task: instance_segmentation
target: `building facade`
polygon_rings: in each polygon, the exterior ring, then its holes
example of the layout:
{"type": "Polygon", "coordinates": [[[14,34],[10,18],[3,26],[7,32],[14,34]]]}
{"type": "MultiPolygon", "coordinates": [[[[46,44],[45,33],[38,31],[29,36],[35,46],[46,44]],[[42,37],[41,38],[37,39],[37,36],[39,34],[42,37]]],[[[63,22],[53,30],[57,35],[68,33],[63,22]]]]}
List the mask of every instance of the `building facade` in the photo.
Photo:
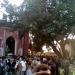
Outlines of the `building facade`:
{"type": "Polygon", "coordinates": [[[23,37],[20,39],[19,38],[19,34],[18,36],[19,32],[17,31],[12,31],[11,28],[7,27],[0,27],[0,56],[4,56],[7,52],[7,54],[10,53],[11,53],[17,56],[19,55],[23,56],[21,55],[26,55],[28,51],[29,47],[29,34],[27,33],[25,33],[23,37]]]}

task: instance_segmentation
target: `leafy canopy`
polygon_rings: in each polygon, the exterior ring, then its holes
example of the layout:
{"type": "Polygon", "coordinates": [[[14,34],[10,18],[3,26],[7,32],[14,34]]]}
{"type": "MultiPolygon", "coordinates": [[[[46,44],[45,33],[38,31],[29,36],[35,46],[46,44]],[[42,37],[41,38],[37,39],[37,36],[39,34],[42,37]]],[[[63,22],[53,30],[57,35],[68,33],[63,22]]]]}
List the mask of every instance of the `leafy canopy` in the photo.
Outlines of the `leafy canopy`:
{"type": "Polygon", "coordinates": [[[75,7],[74,2],[75,0],[69,1],[71,0],[25,0],[21,6],[19,7],[13,6],[8,2],[2,5],[6,8],[6,10],[9,14],[8,16],[10,20],[10,22],[13,22],[14,26],[14,28],[19,29],[20,29],[20,32],[22,32],[21,34],[23,35],[23,32],[27,31],[26,30],[30,32],[34,35],[33,42],[34,40],[33,48],[39,50],[41,50],[42,44],[43,46],[46,42],[47,45],[51,45],[55,51],[55,52],[57,51],[59,53],[57,49],[53,46],[55,46],[53,42],[54,40],[58,40],[56,41],[60,40],[68,35],[71,31],[71,27],[74,26],[75,22],[75,13],[74,9],[75,7]]]}

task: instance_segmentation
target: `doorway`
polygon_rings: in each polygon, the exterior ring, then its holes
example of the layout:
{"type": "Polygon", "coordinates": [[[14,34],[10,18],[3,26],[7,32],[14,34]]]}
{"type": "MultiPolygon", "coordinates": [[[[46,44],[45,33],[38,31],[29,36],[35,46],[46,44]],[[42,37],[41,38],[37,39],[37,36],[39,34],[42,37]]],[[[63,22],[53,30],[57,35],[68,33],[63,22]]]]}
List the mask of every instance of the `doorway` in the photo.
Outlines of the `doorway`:
{"type": "Polygon", "coordinates": [[[14,54],[15,44],[15,39],[11,36],[7,38],[6,41],[6,46],[8,47],[7,52],[8,53],[10,53],[14,54]]]}

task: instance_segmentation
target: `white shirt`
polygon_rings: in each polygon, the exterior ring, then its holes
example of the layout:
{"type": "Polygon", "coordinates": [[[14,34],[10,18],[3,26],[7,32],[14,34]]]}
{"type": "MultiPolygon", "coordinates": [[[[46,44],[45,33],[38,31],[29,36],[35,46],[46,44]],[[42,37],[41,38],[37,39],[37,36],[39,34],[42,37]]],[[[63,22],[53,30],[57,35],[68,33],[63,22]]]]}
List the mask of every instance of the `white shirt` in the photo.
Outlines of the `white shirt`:
{"type": "Polygon", "coordinates": [[[31,69],[32,68],[28,68],[26,72],[26,75],[33,75],[31,69]]]}
{"type": "Polygon", "coordinates": [[[15,66],[15,70],[16,69],[19,63],[19,61],[17,61],[15,66]]]}
{"type": "Polygon", "coordinates": [[[26,62],[24,61],[19,62],[21,63],[22,67],[22,71],[26,71],[26,62]]]}

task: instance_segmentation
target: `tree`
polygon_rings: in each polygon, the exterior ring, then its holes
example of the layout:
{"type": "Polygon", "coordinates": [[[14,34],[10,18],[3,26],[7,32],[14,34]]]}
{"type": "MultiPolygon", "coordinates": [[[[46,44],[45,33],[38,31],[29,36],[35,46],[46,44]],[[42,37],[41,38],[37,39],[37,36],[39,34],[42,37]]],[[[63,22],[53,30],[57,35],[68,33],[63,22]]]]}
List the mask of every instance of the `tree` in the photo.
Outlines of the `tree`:
{"type": "MultiPolygon", "coordinates": [[[[12,17],[16,16],[15,17],[18,19],[12,20],[14,19],[12,18],[10,18],[10,21],[14,20],[13,21],[13,25],[14,23],[15,25],[14,27],[22,31],[22,33],[21,33],[22,35],[25,30],[32,32],[30,33],[34,35],[33,42],[34,40],[33,48],[37,50],[41,50],[42,46],[45,44],[47,44],[47,46],[51,46],[56,54],[60,57],[62,56],[60,52],[57,49],[54,43],[54,39],[55,40],[58,42],[60,40],[63,42],[60,44],[62,49],[64,49],[65,40],[64,42],[63,38],[66,37],[67,37],[67,36],[70,32],[72,26],[74,26],[75,22],[75,12],[73,11],[71,6],[70,5],[70,1],[68,0],[67,1],[61,0],[26,0],[28,1],[24,1],[22,5],[19,7],[13,8],[13,11],[11,11],[15,14],[12,15],[12,13],[11,12],[7,12],[13,16],[12,17]],[[14,10],[15,9],[17,10],[15,13],[14,10]]],[[[5,9],[8,11],[7,9],[11,9],[10,6],[10,5],[7,6],[10,7],[5,9]]],[[[63,51],[63,54],[65,54],[65,50],[61,50],[63,51]]],[[[74,3],[72,2],[71,2],[72,4],[74,3]]]]}
{"type": "MultiPolygon", "coordinates": [[[[34,44],[34,48],[38,50],[41,50],[42,45],[46,43],[48,47],[50,45],[51,45],[54,51],[57,55],[61,57],[61,56],[60,52],[56,49],[56,47],[54,43],[54,40],[59,41],[57,40],[61,40],[62,43],[60,44],[63,50],[62,50],[65,57],[65,49],[64,51],[65,46],[64,48],[65,44],[64,37],[67,37],[70,32],[71,27],[75,24],[75,14],[71,9],[69,5],[67,8],[67,4],[63,3],[61,4],[60,2],[59,4],[52,2],[54,3],[49,2],[51,3],[48,2],[48,5],[49,4],[53,4],[51,5],[49,5],[48,6],[47,3],[43,3],[46,4],[44,7],[44,8],[37,6],[36,5],[29,9],[32,11],[29,11],[34,13],[29,14],[31,19],[32,24],[31,31],[32,29],[32,33],[35,37],[33,38],[34,44]],[[42,10],[39,10],[40,7],[42,10]],[[37,7],[37,9],[33,9],[35,8],[37,7]],[[31,15],[35,14],[34,15],[34,16],[31,15]],[[39,12],[36,12],[37,11],[39,12]]],[[[35,2],[34,4],[36,4],[35,2]]],[[[41,4],[40,6],[42,6],[41,4]]]]}

